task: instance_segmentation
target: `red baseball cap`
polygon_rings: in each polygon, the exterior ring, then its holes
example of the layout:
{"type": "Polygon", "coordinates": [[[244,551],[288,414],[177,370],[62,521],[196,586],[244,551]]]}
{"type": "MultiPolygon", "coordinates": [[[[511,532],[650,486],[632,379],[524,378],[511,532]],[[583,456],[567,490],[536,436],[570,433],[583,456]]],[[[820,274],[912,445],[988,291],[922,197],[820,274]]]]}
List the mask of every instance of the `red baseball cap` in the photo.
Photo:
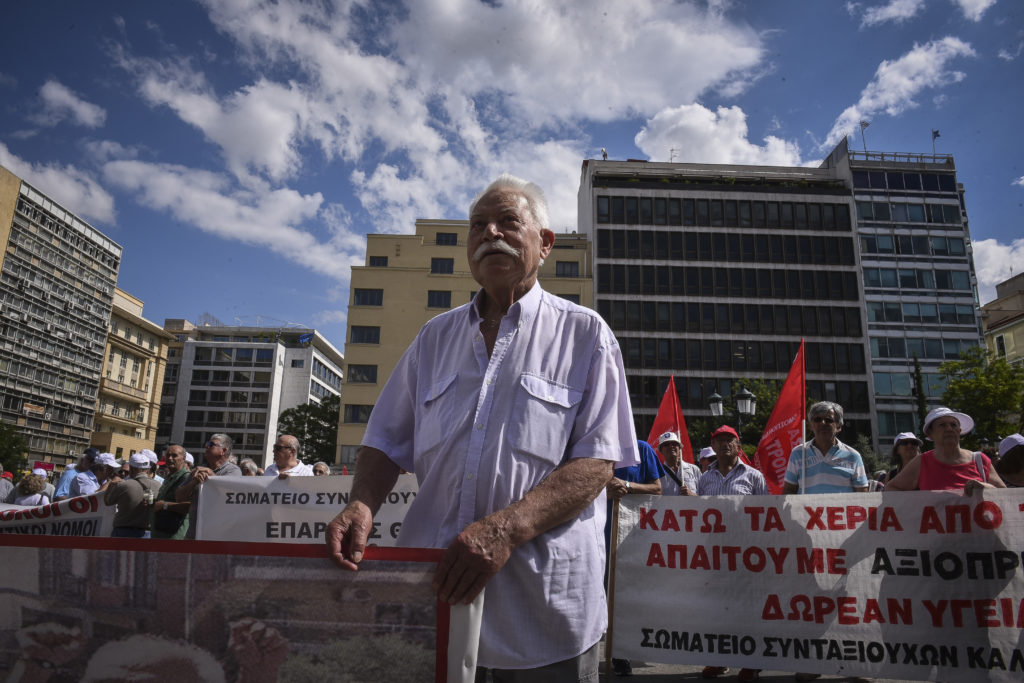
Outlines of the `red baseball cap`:
{"type": "Polygon", "coordinates": [[[721,434],[729,434],[738,439],[739,439],[739,436],[735,429],[728,425],[722,425],[712,432],[711,437],[713,439],[717,436],[721,434]]]}

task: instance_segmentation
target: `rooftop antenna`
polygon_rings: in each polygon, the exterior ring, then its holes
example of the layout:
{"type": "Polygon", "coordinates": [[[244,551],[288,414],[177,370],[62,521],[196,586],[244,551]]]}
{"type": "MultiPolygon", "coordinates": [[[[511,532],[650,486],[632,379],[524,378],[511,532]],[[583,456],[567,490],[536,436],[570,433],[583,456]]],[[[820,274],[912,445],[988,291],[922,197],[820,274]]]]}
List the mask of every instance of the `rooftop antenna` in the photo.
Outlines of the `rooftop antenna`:
{"type": "Polygon", "coordinates": [[[608,156],[606,148],[602,147],[601,151],[602,155],[602,160],[607,160],[608,156]]]}
{"type": "Polygon", "coordinates": [[[673,162],[677,151],[675,148],[671,148],[670,151],[670,163],[672,163],[673,162]]]}
{"type": "Polygon", "coordinates": [[[862,141],[865,154],[867,153],[866,139],[864,131],[870,124],[870,122],[862,120],[859,125],[860,125],[860,129],[862,137],[862,141]]]}
{"type": "Polygon", "coordinates": [[[940,137],[940,133],[938,129],[932,129],[931,133],[933,150],[933,157],[936,156],[936,144],[935,142],[936,138],[940,137]]]}

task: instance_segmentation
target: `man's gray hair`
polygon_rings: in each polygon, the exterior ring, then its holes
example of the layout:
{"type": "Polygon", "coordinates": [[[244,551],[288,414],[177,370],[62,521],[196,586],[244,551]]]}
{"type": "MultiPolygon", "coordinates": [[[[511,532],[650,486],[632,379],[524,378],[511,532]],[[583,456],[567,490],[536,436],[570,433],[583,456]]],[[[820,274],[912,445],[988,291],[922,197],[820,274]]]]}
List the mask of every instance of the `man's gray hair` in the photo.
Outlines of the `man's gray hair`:
{"type": "Polygon", "coordinates": [[[473,214],[475,207],[482,197],[494,190],[509,189],[522,193],[527,200],[531,212],[535,221],[542,230],[549,229],[548,205],[543,191],[537,184],[507,173],[503,173],[474,198],[469,207],[469,216],[473,214]]]}
{"type": "Polygon", "coordinates": [[[217,433],[210,436],[209,440],[216,441],[230,454],[233,443],[233,440],[227,434],[221,433],[217,433]]]}
{"type": "Polygon", "coordinates": [[[844,416],[843,409],[839,404],[828,401],[822,401],[812,405],[808,412],[808,422],[812,422],[815,416],[827,415],[830,412],[834,413],[837,427],[842,427],[844,423],[844,416]]]}
{"type": "Polygon", "coordinates": [[[246,458],[241,460],[239,464],[240,468],[244,471],[248,471],[251,476],[256,476],[258,472],[258,466],[255,461],[250,458],[246,458]]]}

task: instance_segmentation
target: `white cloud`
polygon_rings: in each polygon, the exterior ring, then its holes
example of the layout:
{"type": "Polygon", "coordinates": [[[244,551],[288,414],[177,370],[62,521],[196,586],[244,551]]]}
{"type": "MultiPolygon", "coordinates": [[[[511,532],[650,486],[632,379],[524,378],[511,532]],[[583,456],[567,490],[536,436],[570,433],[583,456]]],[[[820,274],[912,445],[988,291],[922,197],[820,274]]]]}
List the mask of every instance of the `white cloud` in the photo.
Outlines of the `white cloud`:
{"type": "Polygon", "coordinates": [[[1021,264],[1024,264],[1024,238],[1019,238],[1008,244],[1001,243],[995,239],[987,239],[973,242],[974,259],[979,288],[979,298],[982,303],[986,303],[996,298],[995,286],[1021,271],[1021,264]]]}
{"type": "Polygon", "coordinates": [[[998,51],[997,56],[1004,61],[1012,61],[1019,57],[1024,47],[1024,42],[1019,42],[1013,51],[1004,48],[998,51]]]}
{"type": "Polygon", "coordinates": [[[347,310],[324,310],[314,314],[314,325],[321,326],[329,324],[334,324],[345,325],[347,321],[347,310]]]}
{"type": "Polygon", "coordinates": [[[713,112],[700,104],[691,104],[661,111],[648,121],[635,138],[636,145],[654,161],[669,161],[671,148],[676,150],[675,158],[682,162],[763,165],[800,165],[800,150],[796,143],[773,136],[765,136],[763,145],[759,146],[747,140],[748,130],[745,113],[738,106],[722,107],[713,112]]]}
{"type": "Polygon", "coordinates": [[[127,147],[113,140],[87,140],[81,144],[86,153],[90,156],[92,161],[98,165],[110,160],[121,159],[133,159],[137,157],[139,152],[137,148],[133,147],[127,147]]]}
{"type": "Polygon", "coordinates": [[[891,0],[888,4],[867,9],[862,17],[861,26],[872,26],[891,21],[896,23],[900,23],[914,17],[919,13],[924,6],[924,0],[891,0]]]}
{"type": "Polygon", "coordinates": [[[953,0],[954,4],[958,6],[966,19],[977,22],[981,19],[985,11],[990,7],[995,4],[996,0],[953,0]]]}
{"type": "Polygon", "coordinates": [[[583,5],[572,0],[538,3],[525,0],[485,3],[474,0],[421,0],[398,12],[384,3],[369,7],[363,2],[253,4],[245,0],[204,0],[214,26],[237,43],[254,76],[252,82],[222,94],[188,60],[176,59],[146,60],[121,52],[119,58],[151,105],[168,107],[220,148],[230,170],[251,190],[297,177],[310,146],[350,164],[353,184],[377,231],[411,231],[416,217],[461,216],[470,196],[501,170],[529,169],[551,196],[553,226],[574,226],[580,160],[592,145],[579,134],[581,120],[609,121],[653,114],[711,91],[736,95],[764,73],[762,38],[746,24],[726,17],[726,5],[603,0],[583,5]],[[537,152],[552,153],[556,157],[537,164],[537,152]],[[273,80],[279,72],[291,75],[287,84],[273,80]]]}
{"type": "Polygon", "coordinates": [[[822,148],[831,148],[845,136],[858,129],[859,123],[881,113],[895,116],[917,105],[914,99],[923,89],[940,87],[960,81],[966,76],[963,72],[947,70],[947,64],[957,57],[974,56],[975,52],[970,45],[954,37],[946,37],[921,45],[917,45],[902,57],[892,61],[883,61],[876,70],[875,77],[864,89],[857,103],[844,110],[834,124],[822,148]]]}
{"type": "Polygon", "coordinates": [[[98,128],[105,123],[106,111],[101,107],[84,100],[64,85],[52,79],[46,82],[40,89],[39,95],[42,103],[42,109],[32,117],[37,124],[45,126],[54,126],[65,120],[69,120],[73,123],[90,128],[98,128]]]}
{"type": "Polygon", "coordinates": [[[0,141],[0,164],[72,212],[86,219],[114,223],[116,215],[113,197],[89,174],[72,165],[36,164],[27,162],[14,154],[0,141]]]}
{"type": "Polygon", "coordinates": [[[227,177],[210,172],[173,165],[124,160],[105,163],[104,176],[109,183],[137,194],[138,203],[159,211],[168,211],[179,220],[219,237],[269,248],[293,262],[340,281],[347,282],[350,274],[349,266],[359,261],[360,253],[336,248],[337,235],[324,242],[311,232],[308,227],[315,223],[323,201],[321,194],[304,195],[289,189],[256,192],[234,188],[227,177]]]}
{"type": "Polygon", "coordinates": [[[410,18],[396,27],[391,36],[395,48],[421,81],[451,83],[470,96],[484,98],[490,93],[500,93],[508,117],[537,127],[576,117],[607,121],[631,115],[651,115],[667,106],[693,100],[710,88],[727,86],[761,64],[763,52],[761,37],[748,26],[725,19],[720,7],[700,8],[688,3],[666,3],[645,0],[580,3],[569,0],[542,3],[514,0],[492,5],[474,0],[427,0],[410,4],[410,18]]]}
{"type": "Polygon", "coordinates": [[[1012,182],[1013,185],[1018,185],[1016,186],[1024,187],[1024,176],[1021,177],[1012,182]]]}

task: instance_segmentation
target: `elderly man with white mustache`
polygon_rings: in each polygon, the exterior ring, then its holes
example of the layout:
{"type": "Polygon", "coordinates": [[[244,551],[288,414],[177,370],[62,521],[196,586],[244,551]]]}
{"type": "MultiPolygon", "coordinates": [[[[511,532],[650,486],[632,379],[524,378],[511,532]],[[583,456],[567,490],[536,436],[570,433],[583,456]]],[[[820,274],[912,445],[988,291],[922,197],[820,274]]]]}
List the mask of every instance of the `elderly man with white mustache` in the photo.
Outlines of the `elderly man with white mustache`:
{"type": "Polygon", "coordinates": [[[554,244],[543,193],[535,184],[503,174],[471,204],[467,255],[471,272],[482,288],[472,302],[432,319],[424,326],[391,375],[373,411],[357,461],[356,475],[347,507],[330,523],[325,539],[336,564],[353,571],[361,561],[373,517],[403,468],[416,474],[420,490],[402,526],[399,545],[448,548],[433,580],[440,599],[452,603],[470,603],[486,585],[478,664],[478,681],[490,674],[494,681],[597,681],[599,641],[606,625],[603,574],[604,489],[616,468],[635,464],[636,439],[619,347],[607,324],[595,313],[544,291],[537,282],[538,268],[554,244]]]}

